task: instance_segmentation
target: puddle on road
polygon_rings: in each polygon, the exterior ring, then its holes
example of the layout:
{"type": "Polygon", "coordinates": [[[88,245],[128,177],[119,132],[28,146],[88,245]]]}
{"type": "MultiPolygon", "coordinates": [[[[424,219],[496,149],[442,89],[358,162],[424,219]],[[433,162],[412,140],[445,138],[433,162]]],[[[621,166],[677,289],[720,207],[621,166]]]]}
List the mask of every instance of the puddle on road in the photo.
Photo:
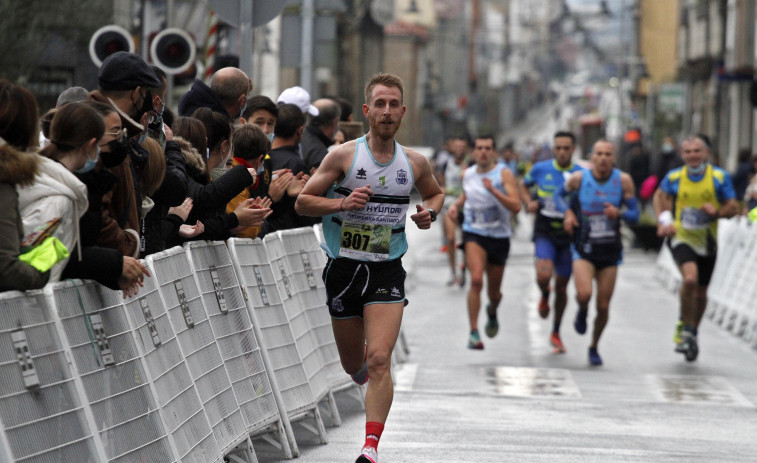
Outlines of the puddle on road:
{"type": "Polygon", "coordinates": [[[686,376],[672,375],[666,376],[648,375],[648,380],[659,399],[665,402],[678,403],[724,405],[752,407],[755,406],[724,379],[720,377],[686,376]]]}
{"type": "Polygon", "coordinates": [[[487,381],[493,388],[495,394],[504,396],[529,397],[581,398],[581,395],[569,371],[564,369],[545,369],[518,367],[496,367],[483,369],[487,381]]]}

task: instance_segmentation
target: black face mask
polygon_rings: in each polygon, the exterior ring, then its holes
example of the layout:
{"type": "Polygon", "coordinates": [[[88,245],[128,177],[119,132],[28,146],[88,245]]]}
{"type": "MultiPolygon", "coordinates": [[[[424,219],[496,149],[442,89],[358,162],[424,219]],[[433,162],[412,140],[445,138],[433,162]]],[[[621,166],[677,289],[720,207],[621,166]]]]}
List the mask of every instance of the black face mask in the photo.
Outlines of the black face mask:
{"type": "Polygon", "coordinates": [[[113,140],[107,143],[110,150],[109,152],[101,152],[100,156],[104,167],[111,168],[120,165],[125,159],[129,150],[129,144],[128,139],[124,138],[123,140],[113,140]]]}
{"type": "Polygon", "coordinates": [[[147,91],[143,101],[142,107],[137,110],[136,121],[139,122],[144,114],[150,111],[154,111],[152,103],[152,95],[150,91],[147,91]]]}

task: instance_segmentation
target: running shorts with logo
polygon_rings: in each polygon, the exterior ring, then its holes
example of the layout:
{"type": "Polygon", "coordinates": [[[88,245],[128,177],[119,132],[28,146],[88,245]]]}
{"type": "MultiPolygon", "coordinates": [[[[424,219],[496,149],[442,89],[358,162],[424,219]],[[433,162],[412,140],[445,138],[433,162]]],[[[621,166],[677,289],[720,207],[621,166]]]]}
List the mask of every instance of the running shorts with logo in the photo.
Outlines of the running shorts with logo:
{"type": "Polygon", "coordinates": [[[358,317],[362,318],[364,306],[371,304],[388,304],[401,302],[407,305],[404,286],[406,274],[400,259],[378,262],[359,261],[345,258],[329,259],[322,275],[328,296],[327,301],[330,315],[334,318],[344,319],[358,317]]]}

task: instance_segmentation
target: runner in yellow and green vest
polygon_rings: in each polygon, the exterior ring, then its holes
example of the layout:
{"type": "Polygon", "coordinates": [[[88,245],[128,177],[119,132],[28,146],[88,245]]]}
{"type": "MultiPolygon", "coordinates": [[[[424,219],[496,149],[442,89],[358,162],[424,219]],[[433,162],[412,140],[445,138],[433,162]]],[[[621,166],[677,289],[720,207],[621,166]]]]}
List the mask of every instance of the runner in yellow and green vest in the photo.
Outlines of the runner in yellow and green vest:
{"type": "Polygon", "coordinates": [[[716,256],[717,219],[735,216],[739,211],[739,205],[735,198],[735,194],[730,175],[725,171],[708,163],[709,147],[699,136],[691,135],[682,142],[682,155],[685,165],[667,173],[654,196],[655,211],[658,216],[658,235],[668,237],[668,244],[683,277],[680,293],[680,317],[674,338],[677,352],[685,354],[687,362],[695,360],[698,354],[697,331],[707,305],[707,288],[714,268],[716,256]]]}

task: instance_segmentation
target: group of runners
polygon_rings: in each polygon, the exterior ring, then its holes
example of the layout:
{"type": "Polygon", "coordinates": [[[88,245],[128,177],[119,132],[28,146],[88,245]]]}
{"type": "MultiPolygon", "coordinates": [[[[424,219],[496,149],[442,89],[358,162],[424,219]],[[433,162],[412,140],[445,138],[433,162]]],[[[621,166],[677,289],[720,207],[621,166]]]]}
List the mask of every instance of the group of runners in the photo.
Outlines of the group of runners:
{"type": "MultiPolygon", "coordinates": [[[[336,343],[343,368],[357,384],[366,384],[365,404],[366,416],[365,442],[355,463],[377,463],[378,445],[392,402],[391,358],[407,301],[404,288],[405,274],[401,259],[407,250],[405,230],[407,215],[419,229],[429,229],[441,211],[446,197],[428,160],[418,152],[400,145],[394,138],[405,113],[403,83],[396,75],[378,74],[366,84],[363,114],[369,122],[369,133],[330,152],[300,194],[295,207],[300,215],[322,216],[328,263],[323,275],[336,343]],[[411,206],[411,190],[419,192],[422,203],[411,206]]],[[[465,263],[471,279],[467,302],[470,325],[468,348],[483,349],[478,323],[485,277],[487,299],[485,333],[492,338],[500,330],[496,312],[503,298],[500,288],[510,247],[512,217],[523,207],[535,214],[534,235],[537,283],[542,294],[536,310],[543,319],[554,313],[550,342],[558,354],[566,351],[560,337],[560,327],[567,303],[567,285],[573,273],[578,307],[573,325],[579,334],[586,333],[590,300],[596,280],[596,312],[588,357],[590,365],[602,365],[597,345],[607,322],[618,266],[622,261],[621,221],[638,222],[639,210],[631,177],[615,167],[615,148],[608,140],[598,140],[593,146],[588,170],[577,167],[572,160],[576,142],[571,132],[558,132],[554,137],[554,159],[536,163],[519,184],[513,172],[498,159],[494,136],[485,135],[474,138],[473,164],[465,168],[458,158],[460,194],[449,204],[445,220],[461,223],[465,263]],[[554,289],[554,311],[549,303],[554,289]]],[[[670,237],[670,245],[683,275],[680,322],[676,328],[676,349],[692,361],[697,355],[697,329],[706,305],[706,288],[714,265],[717,218],[734,216],[739,210],[728,173],[707,163],[709,151],[703,139],[694,136],[684,139],[682,154],[685,165],[666,174],[654,199],[659,235],[670,237]]]]}
{"type": "MultiPolygon", "coordinates": [[[[571,132],[559,131],[553,137],[553,158],[536,163],[517,184],[513,172],[495,158],[494,138],[486,136],[475,138],[471,165],[462,174],[462,193],[450,204],[445,219],[462,223],[462,242],[471,282],[467,297],[469,323],[468,348],[484,349],[478,325],[484,274],[486,278],[486,335],[493,338],[498,332],[497,310],[502,299],[500,288],[510,247],[511,215],[519,212],[522,203],[527,212],[535,215],[533,234],[536,280],[541,295],[536,310],[543,319],[553,316],[549,341],[555,353],[566,353],[559,331],[568,301],[567,290],[571,275],[574,279],[577,310],[572,324],[576,332],[583,336],[589,329],[589,305],[596,285],[595,312],[588,354],[589,364],[595,366],[604,364],[597,346],[609,319],[609,308],[623,254],[621,222],[637,223],[641,215],[631,176],[615,167],[616,156],[614,144],[601,138],[592,146],[587,169],[572,162],[577,140],[571,132]]],[[[681,153],[684,165],[667,173],[654,196],[654,208],[658,221],[658,235],[664,237],[682,274],[680,297],[680,317],[674,332],[675,351],[684,354],[687,361],[695,360],[698,354],[697,331],[707,304],[706,291],[714,268],[716,249],[717,219],[735,216],[739,210],[729,173],[709,163],[709,147],[704,137],[692,135],[683,140],[681,153]]]]}

